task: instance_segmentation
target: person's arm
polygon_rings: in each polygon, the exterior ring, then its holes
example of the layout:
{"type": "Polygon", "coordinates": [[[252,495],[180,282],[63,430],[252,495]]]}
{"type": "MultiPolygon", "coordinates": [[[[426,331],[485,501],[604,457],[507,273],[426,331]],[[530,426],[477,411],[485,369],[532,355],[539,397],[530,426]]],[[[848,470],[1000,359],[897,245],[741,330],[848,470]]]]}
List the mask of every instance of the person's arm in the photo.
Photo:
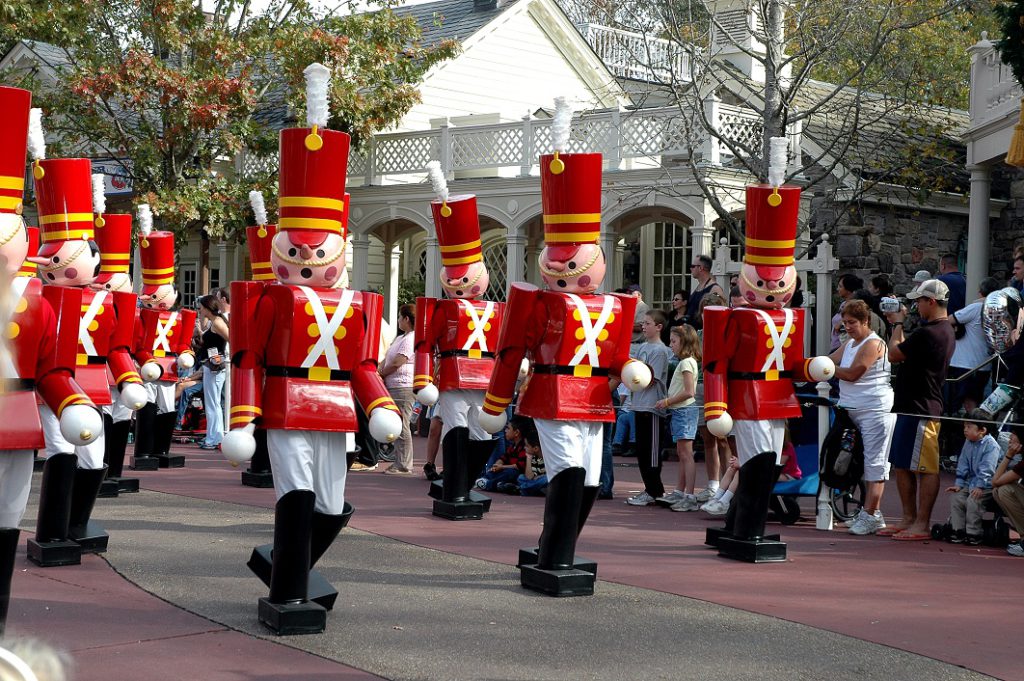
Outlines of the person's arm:
{"type": "MultiPolygon", "coordinates": [[[[382,366],[377,370],[381,377],[385,377],[393,373],[409,361],[409,357],[406,353],[411,354],[411,351],[407,350],[403,347],[399,347],[391,358],[382,366]]],[[[409,336],[408,333],[404,335],[409,336]]]]}
{"type": "Polygon", "coordinates": [[[1016,455],[1020,452],[1021,448],[1019,445],[1015,447],[1011,445],[1002,459],[993,475],[993,487],[998,487],[1010,484],[1017,484],[1021,479],[1019,472],[1020,464],[1008,470],[1009,464],[1016,455]]]}
{"type": "Polygon", "coordinates": [[[907,314],[906,306],[901,306],[899,312],[887,313],[885,318],[893,325],[888,347],[888,353],[890,362],[901,362],[906,359],[905,348],[899,348],[907,339],[904,333],[904,324],[907,314]]]}
{"type": "Polygon", "coordinates": [[[212,321],[211,326],[212,330],[226,340],[228,340],[230,336],[229,326],[225,320],[221,317],[215,317],[212,321]]]}
{"type": "Polygon", "coordinates": [[[999,453],[999,448],[994,439],[986,437],[986,447],[980,458],[978,469],[971,483],[971,493],[974,498],[980,498],[984,492],[992,489],[992,478],[997,464],[999,453]]]}
{"type": "Polygon", "coordinates": [[[527,480],[533,480],[535,476],[533,461],[534,458],[531,454],[529,457],[523,473],[527,480]]]}
{"type": "MultiPolygon", "coordinates": [[[[865,344],[859,349],[850,367],[842,367],[838,366],[838,361],[835,371],[835,375],[838,379],[849,382],[855,382],[864,375],[867,371],[878,359],[885,350],[884,344],[880,341],[865,344]]],[[[841,351],[845,345],[840,348],[841,351]]]]}

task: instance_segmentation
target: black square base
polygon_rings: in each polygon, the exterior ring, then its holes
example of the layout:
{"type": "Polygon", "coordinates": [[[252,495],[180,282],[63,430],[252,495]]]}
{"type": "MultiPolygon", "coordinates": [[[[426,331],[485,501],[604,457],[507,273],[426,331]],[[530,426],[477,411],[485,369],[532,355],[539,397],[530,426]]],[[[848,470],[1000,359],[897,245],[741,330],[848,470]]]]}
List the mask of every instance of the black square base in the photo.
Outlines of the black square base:
{"type": "Polygon", "coordinates": [[[103,527],[93,521],[89,521],[80,533],[74,531],[73,529],[69,531],[69,539],[78,544],[81,548],[82,553],[92,553],[96,554],[105,552],[107,549],[109,537],[103,527]]]}
{"type": "MultiPolygon", "coordinates": [[[[309,571],[307,595],[308,600],[313,601],[328,611],[332,610],[338,595],[337,591],[325,577],[315,569],[309,571]]],[[[272,544],[266,544],[254,548],[246,566],[269,588],[272,568],[272,544]]]]}
{"type": "Polygon", "coordinates": [[[477,520],[482,519],[484,513],[482,504],[471,502],[473,501],[453,502],[449,502],[435,499],[433,503],[433,515],[450,520],[477,520]]]}
{"type": "MultiPolygon", "coordinates": [[[[706,534],[705,545],[715,548],[719,547],[718,543],[721,538],[730,536],[724,528],[706,528],[706,534]]],[[[780,534],[770,534],[763,537],[764,540],[775,541],[780,541],[780,534]]]]}
{"type": "MultiPolygon", "coordinates": [[[[536,565],[538,561],[538,547],[533,547],[519,548],[517,567],[532,566],[536,565]]],[[[574,569],[597,575],[597,564],[595,560],[580,556],[574,556],[574,569]]]]}
{"type": "Polygon", "coordinates": [[[37,542],[33,537],[27,541],[27,556],[30,561],[41,567],[51,567],[69,565],[80,565],[82,550],[79,544],[70,540],[47,542],[37,542]]]}
{"type": "Polygon", "coordinates": [[[277,635],[301,635],[322,633],[326,627],[326,618],[327,612],[321,605],[311,602],[280,604],[271,603],[268,598],[260,598],[258,602],[258,613],[259,621],[277,635]]]}
{"type": "Polygon", "coordinates": [[[241,481],[243,485],[256,488],[272,488],[274,483],[272,472],[268,471],[253,472],[252,469],[241,472],[241,481]]]}
{"type": "Polygon", "coordinates": [[[157,455],[158,464],[160,468],[183,468],[185,465],[185,457],[181,455],[160,454],[162,455],[157,455]]]}
{"type": "Polygon", "coordinates": [[[565,597],[593,595],[596,578],[593,573],[575,569],[563,570],[545,570],[532,566],[522,566],[521,571],[521,584],[524,588],[557,597],[565,597]]]}
{"type": "Polygon", "coordinates": [[[156,471],[160,466],[156,457],[145,456],[133,457],[130,460],[129,468],[138,471],[156,471]]]}
{"type": "Polygon", "coordinates": [[[140,489],[140,480],[137,478],[131,478],[122,477],[118,478],[112,478],[118,482],[118,489],[120,493],[138,493],[140,489]]]}
{"type": "Polygon", "coordinates": [[[117,480],[108,478],[102,481],[100,488],[97,494],[97,498],[114,498],[118,496],[119,488],[117,480]]]}
{"type": "Polygon", "coordinates": [[[752,563],[785,562],[787,558],[786,544],[780,541],[764,538],[757,540],[744,540],[731,537],[721,537],[718,544],[719,556],[752,563]]]}
{"type": "MultiPolygon", "coordinates": [[[[468,497],[470,502],[483,505],[483,512],[486,513],[491,509],[491,498],[471,488],[468,497]]],[[[428,492],[428,496],[436,500],[443,500],[443,480],[437,480],[431,482],[428,492]]]]}

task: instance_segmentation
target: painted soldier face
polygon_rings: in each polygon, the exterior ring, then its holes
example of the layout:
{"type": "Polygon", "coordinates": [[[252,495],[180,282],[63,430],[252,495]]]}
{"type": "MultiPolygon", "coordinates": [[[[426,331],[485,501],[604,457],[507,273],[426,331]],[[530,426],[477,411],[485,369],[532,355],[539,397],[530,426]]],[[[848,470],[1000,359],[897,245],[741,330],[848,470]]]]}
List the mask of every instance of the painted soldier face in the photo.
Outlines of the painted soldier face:
{"type": "Polygon", "coordinates": [[[99,273],[100,263],[99,250],[94,241],[70,240],[62,243],[58,251],[48,257],[30,258],[40,265],[40,274],[46,284],[74,287],[88,286],[93,283],[99,273]]]}
{"type": "Polygon", "coordinates": [[[340,280],[345,269],[345,242],[341,235],[328,232],[294,231],[289,230],[277,233],[272,242],[271,264],[276,279],[283,284],[330,288],[335,287],[340,280]]]}
{"type": "Polygon", "coordinates": [[[584,244],[574,249],[563,246],[545,247],[539,257],[539,261],[541,277],[551,290],[569,293],[591,294],[602,284],[606,270],[606,264],[601,246],[594,244],[584,244]]]}
{"type": "Polygon", "coordinates": [[[465,266],[447,267],[442,267],[440,274],[441,284],[450,298],[469,299],[475,299],[483,295],[489,287],[489,275],[483,261],[478,261],[465,266]]]}
{"type": "Polygon", "coordinates": [[[794,267],[759,266],[744,264],[740,273],[739,286],[741,294],[746,303],[753,307],[769,309],[785,307],[791,300],[794,292],[797,279],[797,273],[794,267]]]}
{"type": "Polygon", "coordinates": [[[15,276],[26,259],[29,246],[28,239],[21,216],[14,214],[0,214],[0,266],[9,277],[15,276]]]}
{"type": "Polygon", "coordinates": [[[112,274],[102,283],[97,281],[92,283],[91,287],[96,290],[115,292],[131,292],[133,287],[130,277],[127,273],[118,272],[112,274]]]}
{"type": "Polygon", "coordinates": [[[147,308],[161,310],[169,310],[175,305],[177,298],[177,292],[172,284],[161,284],[151,293],[144,292],[139,296],[143,306],[147,308]]]}

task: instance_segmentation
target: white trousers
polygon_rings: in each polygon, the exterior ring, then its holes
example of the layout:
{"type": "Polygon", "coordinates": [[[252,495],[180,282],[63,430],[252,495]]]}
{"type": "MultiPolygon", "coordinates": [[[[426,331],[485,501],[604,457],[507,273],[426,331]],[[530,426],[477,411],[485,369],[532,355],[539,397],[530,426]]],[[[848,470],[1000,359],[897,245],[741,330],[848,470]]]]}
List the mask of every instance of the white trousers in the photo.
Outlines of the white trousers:
{"type": "Polygon", "coordinates": [[[786,421],[782,419],[767,419],[763,420],[735,420],[733,432],[736,438],[738,453],[738,461],[741,466],[758,454],[773,451],[776,455],[776,465],[781,465],[781,451],[783,445],[786,421]]]}
{"type": "Polygon", "coordinates": [[[603,423],[588,421],[567,421],[534,419],[544,459],[546,475],[549,481],[562,471],[571,467],[583,467],[586,472],[584,486],[592,487],[599,486],[602,462],[603,434],[603,423]]]}
{"type": "Polygon", "coordinates": [[[441,439],[453,428],[464,427],[469,429],[470,439],[476,441],[484,441],[492,439],[491,434],[487,433],[478,423],[478,416],[482,408],[485,391],[471,390],[447,390],[440,392],[434,415],[440,417],[443,425],[441,439]]]}
{"type": "Polygon", "coordinates": [[[861,433],[864,452],[864,472],[863,479],[868,482],[887,481],[890,473],[889,451],[896,423],[897,415],[887,411],[860,409],[850,409],[848,412],[853,422],[861,433]]]}
{"type": "Polygon", "coordinates": [[[0,452],[0,527],[9,528],[17,528],[24,516],[31,487],[33,468],[34,450],[9,450],[0,452]]]}
{"type": "Polygon", "coordinates": [[[164,381],[153,381],[155,382],[144,383],[148,397],[148,402],[156,403],[158,415],[172,412],[176,413],[175,400],[175,383],[164,381]]]}
{"type": "Polygon", "coordinates": [[[121,402],[119,390],[115,386],[111,386],[110,389],[112,404],[108,405],[103,405],[101,408],[103,413],[111,416],[114,423],[118,423],[131,420],[133,412],[121,402]]]}
{"type": "Polygon", "coordinates": [[[316,497],[315,512],[331,515],[339,515],[343,512],[347,469],[347,452],[354,447],[354,433],[289,430],[267,430],[268,449],[272,467],[276,498],[280,499],[287,493],[298,490],[313,491],[316,497]]]}
{"type": "Polygon", "coordinates": [[[67,441],[61,433],[58,419],[49,407],[41,404],[39,408],[45,439],[45,458],[64,453],[74,453],[78,459],[78,467],[95,471],[104,467],[105,437],[102,428],[98,436],[89,444],[82,446],[76,446],[67,441]]]}

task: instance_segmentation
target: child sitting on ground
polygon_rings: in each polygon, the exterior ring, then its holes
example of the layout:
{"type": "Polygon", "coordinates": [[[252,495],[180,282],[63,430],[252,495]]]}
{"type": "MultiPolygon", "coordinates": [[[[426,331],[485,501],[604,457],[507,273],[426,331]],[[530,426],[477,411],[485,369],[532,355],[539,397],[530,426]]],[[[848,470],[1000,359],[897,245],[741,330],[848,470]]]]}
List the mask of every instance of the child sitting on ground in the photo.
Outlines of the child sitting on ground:
{"type": "Polygon", "coordinates": [[[739,476],[739,465],[737,456],[730,456],[727,468],[721,480],[720,486],[709,501],[703,504],[699,510],[714,516],[723,516],[727,514],[734,494],[738,486],[739,476]]]}
{"type": "Polygon", "coordinates": [[[476,487],[482,490],[493,491],[499,489],[499,483],[514,483],[526,467],[526,459],[525,446],[523,439],[524,434],[535,430],[531,419],[520,416],[514,416],[505,426],[504,435],[506,444],[504,453],[491,465],[475,483],[476,487]]]}
{"type": "Polygon", "coordinates": [[[985,506],[992,497],[992,477],[1001,456],[1000,446],[988,432],[990,425],[986,420],[987,414],[976,409],[969,413],[963,427],[965,441],[958,461],[955,486],[947,488],[947,492],[954,494],[950,504],[950,522],[953,532],[950,541],[954,543],[965,543],[969,545],[978,545],[982,543],[983,535],[982,517],[985,506]]]}
{"type": "Polygon", "coordinates": [[[524,435],[525,449],[528,459],[525,471],[518,477],[517,484],[518,492],[523,496],[544,496],[547,483],[545,466],[538,436],[535,430],[524,435]]]}

